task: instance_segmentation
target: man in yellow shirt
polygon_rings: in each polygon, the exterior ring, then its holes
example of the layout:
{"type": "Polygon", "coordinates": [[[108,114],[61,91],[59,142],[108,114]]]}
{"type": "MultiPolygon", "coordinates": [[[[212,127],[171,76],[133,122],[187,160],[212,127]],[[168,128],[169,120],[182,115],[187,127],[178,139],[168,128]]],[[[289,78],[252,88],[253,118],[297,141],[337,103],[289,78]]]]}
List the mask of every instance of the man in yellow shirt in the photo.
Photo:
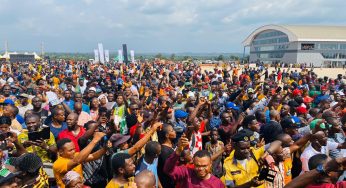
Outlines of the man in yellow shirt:
{"type": "Polygon", "coordinates": [[[33,141],[28,139],[28,133],[31,132],[38,131],[41,127],[42,124],[39,116],[35,114],[30,114],[32,115],[28,115],[25,119],[25,122],[27,126],[27,130],[23,130],[23,132],[18,135],[18,141],[25,147],[27,151],[31,153],[35,153],[41,158],[43,163],[48,163],[46,162],[52,163],[53,161],[52,160],[49,156],[49,154],[55,154],[57,151],[55,139],[53,134],[50,131],[50,138],[45,140],[39,140],[33,141]]]}
{"type": "Polygon", "coordinates": [[[115,153],[111,158],[111,162],[112,168],[114,175],[113,179],[107,184],[106,188],[130,188],[132,183],[134,182],[135,167],[133,159],[132,159],[130,154],[126,153],[115,153]]]}
{"type": "Polygon", "coordinates": [[[235,134],[232,138],[232,142],[234,150],[229,157],[225,159],[224,165],[225,173],[224,180],[225,178],[225,185],[228,187],[263,187],[263,181],[258,180],[259,172],[259,168],[258,161],[265,158],[271,151],[275,151],[281,145],[281,141],[276,141],[270,144],[269,148],[265,152],[265,145],[257,149],[250,147],[250,141],[254,139],[253,132],[250,130],[244,129],[235,134]]]}
{"type": "Polygon", "coordinates": [[[81,177],[83,177],[82,163],[87,162],[93,161],[103,156],[106,152],[106,148],[103,148],[91,154],[90,154],[92,150],[99,141],[104,138],[105,134],[101,132],[95,132],[92,140],[84,149],[79,152],[81,153],[76,153],[74,144],[71,140],[66,138],[62,139],[57,142],[58,154],[58,159],[54,162],[53,167],[54,176],[56,180],[57,184],[60,188],[66,188],[62,180],[64,176],[68,171],[72,170],[80,174],[81,177]]]}

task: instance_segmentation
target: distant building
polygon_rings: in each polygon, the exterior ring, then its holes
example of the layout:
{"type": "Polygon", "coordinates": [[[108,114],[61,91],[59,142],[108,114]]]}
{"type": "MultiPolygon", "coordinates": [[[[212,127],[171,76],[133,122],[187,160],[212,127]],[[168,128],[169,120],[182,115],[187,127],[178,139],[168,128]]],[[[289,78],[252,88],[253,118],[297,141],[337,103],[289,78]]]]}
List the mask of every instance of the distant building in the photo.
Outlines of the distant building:
{"type": "Polygon", "coordinates": [[[255,62],[274,63],[276,62],[292,64],[299,63],[305,63],[309,66],[311,63],[315,66],[341,66],[346,64],[346,26],[308,26],[304,25],[300,26],[294,25],[267,25],[259,28],[254,31],[242,42],[245,47],[250,47],[250,62],[255,62]]]}
{"type": "Polygon", "coordinates": [[[0,59],[2,59],[8,61],[12,63],[17,62],[30,62],[32,63],[39,60],[42,60],[42,58],[35,53],[36,52],[32,53],[24,52],[26,53],[9,52],[5,52],[5,54],[1,56],[0,54],[0,59]]]}

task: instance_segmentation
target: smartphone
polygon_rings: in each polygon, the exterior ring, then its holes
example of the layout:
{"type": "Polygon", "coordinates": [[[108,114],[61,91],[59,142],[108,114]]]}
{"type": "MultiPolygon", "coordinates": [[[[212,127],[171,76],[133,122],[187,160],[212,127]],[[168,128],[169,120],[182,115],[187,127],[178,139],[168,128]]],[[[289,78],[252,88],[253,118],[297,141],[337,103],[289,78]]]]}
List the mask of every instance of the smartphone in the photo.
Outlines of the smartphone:
{"type": "Polygon", "coordinates": [[[268,168],[262,168],[260,171],[258,179],[258,180],[262,181],[260,180],[265,180],[271,182],[273,182],[277,172],[268,168]]]}
{"type": "Polygon", "coordinates": [[[50,139],[50,128],[48,127],[44,127],[42,130],[38,131],[29,132],[28,135],[29,140],[34,141],[39,140],[43,140],[50,139]]]}
{"type": "Polygon", "coordinates": [[[276,90],[275,92],[277,93],[281,93],[279,92],[283,89],[279,86],[276,90]]]}

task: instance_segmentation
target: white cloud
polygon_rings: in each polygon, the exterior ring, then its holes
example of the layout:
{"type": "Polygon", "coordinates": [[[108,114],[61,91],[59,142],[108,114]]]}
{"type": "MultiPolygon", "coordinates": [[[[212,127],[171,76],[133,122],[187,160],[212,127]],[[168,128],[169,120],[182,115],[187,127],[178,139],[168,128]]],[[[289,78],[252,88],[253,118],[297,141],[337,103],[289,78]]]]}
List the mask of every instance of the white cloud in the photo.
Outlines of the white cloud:
{"type": "Polygon", "coordinates": [[[346,12],[343,8],[344,0],[331,0],[327,1],[321,0],[287,0],[283,1],[273,0],[245,0],[241,1],[231,0],[120,0],[102,0],[98,1],[90,0],[75,1],[63,0],[43,0],[31,1],[9,0],[0,0],[0,44],[7,39],[13,48],[29,48],[36,48],[38,42],[44,41],[49,51],[82,51],[87,52],[93,49],[97,42],[102,41],[108,49],[117,49],[123,43],[129,43],[137,52],[175,52],[190,51],[201,52],[216,51],[242,52],[241,42],[254,29],[265,24],[320,24],[345,25],[346,12]],[[24,39],[26,43],[22,44],[24,39]]]}

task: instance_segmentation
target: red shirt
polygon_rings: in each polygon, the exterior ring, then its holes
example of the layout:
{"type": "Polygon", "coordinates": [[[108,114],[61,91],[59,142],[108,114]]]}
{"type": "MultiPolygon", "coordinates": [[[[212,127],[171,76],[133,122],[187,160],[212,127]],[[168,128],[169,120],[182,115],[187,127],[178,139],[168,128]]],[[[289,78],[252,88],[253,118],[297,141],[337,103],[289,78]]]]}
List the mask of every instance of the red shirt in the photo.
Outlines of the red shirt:
{"type": "Polygon", "coordinates": [[[65,138],[68,138],[69,139],[74,143],[75,147],[75,151],[77,152],[81,151],[80,150],[78,143],[78,139],[84,135],[86,131],[85,130],[83,127],[79,127],[80,129],[79,134],[76,136],[74,136],[72,132],[67,129],[66,129],[59,133],[58,138],[58,140],[65,138]]]}
{"type": "Polygon", "coordinates": [[[305,188],[346,188],[346,181],[342,181],[340,182],[339,182],[335,184],[330,183],[314,184],[309,185],[305,188]]]}

